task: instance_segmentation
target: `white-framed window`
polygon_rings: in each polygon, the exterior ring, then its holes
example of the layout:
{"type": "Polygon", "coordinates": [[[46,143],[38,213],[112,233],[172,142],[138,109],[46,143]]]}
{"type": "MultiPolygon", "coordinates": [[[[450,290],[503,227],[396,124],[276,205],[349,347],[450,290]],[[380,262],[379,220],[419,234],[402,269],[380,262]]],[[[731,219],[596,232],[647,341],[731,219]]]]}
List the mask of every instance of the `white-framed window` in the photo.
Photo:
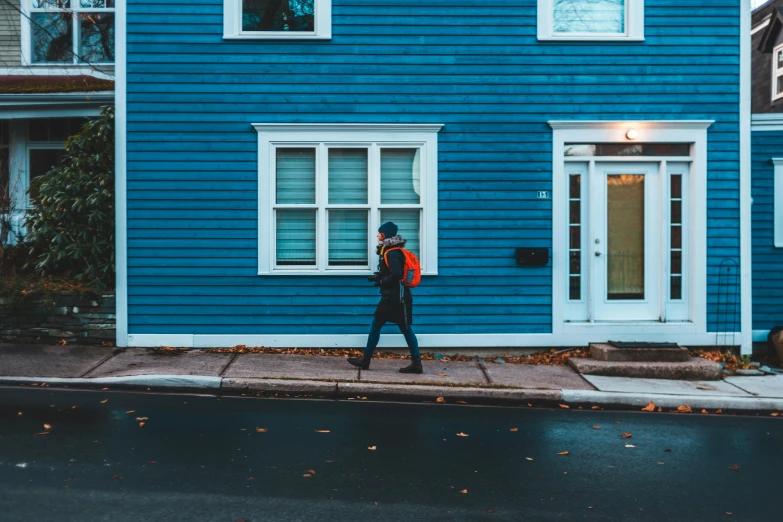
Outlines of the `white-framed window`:
{"type": "Polygon", "coordinates": [[[538,40],[571,40],[640,41],[644,40],[644,0],[538,0],[538,40]]]}
{"type": "Polygon", "coordinates": [[[772,71],[773,75],[772,82],[772,100],[774,101],[783,97],[783,43],[774,49],[772,71]]]}
{"type": "Polygon", "coordinates": [[[62,64],[113,64],[115,60],[115,0],[21,0],[22,8],[22,47],[23,59],[26,64],[41,65],[62,64]]]}
{"type": "Polygon", "coordinates": [[[331,0],[224,0],[224,39],[331,39],[331,0]]]}
{"type": "Polygon", "coordinates": [[[783,248],[783,158],[774,158],[772,161],[774,165],[774,246],[778,248],[783,248]]]}
{"type": "Polygon", "coordinates": [[[377,230],[383,222],[392,221],[399,226],[399,234],[407,239],[406,248],[419,255],[424,275],[436,275],[438,259],[437,240],[437,133],[442,125],[324,124],[254,124],[259,136],[259,274],[369,274],[377,267],[377,256],[375,251],[377,230]]]}

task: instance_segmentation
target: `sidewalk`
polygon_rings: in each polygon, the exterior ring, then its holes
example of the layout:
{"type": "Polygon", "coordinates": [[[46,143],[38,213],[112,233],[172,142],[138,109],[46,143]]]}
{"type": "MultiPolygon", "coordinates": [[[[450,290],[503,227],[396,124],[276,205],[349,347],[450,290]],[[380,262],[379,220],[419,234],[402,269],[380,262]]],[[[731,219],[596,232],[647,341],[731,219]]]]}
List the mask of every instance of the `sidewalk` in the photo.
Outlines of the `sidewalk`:
{"type": "Polygon", "coordinates": [[[727,377],[720,381],[681,381],[580,375],[567,366],[486,363],[478,359],[474,362],[424,361],[425,375],[404,375],[396,371],[407,363],[398,359],[374,359],[369,370],[359,370],[348,365],[344,357],[307,355],[212,353],[202,350],[164,352],[140,348],[123,349],[87,346],[53,346],[0,344],[0,385],[100,387],[180,391],[185,390],[239,395],[317,397],[344,400],[379,400],[456,402],[471,404],[488,403],[522,405],[526,404],[638,409],[653,402],[664,411],[676,410],[679,406],[688,406],[695,412],[707,411],[783,412],[783,375],[747,377],[727,377]]]}

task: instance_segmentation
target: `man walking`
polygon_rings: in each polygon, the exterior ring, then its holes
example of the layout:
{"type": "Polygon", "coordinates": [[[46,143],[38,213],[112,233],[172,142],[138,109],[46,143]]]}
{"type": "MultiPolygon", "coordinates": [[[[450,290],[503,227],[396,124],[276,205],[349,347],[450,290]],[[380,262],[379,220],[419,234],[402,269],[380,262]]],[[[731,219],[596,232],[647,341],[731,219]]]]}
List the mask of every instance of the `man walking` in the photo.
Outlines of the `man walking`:
{"type": "Polygon", "coordinates": [[[381,328],[388,322],[396,323],[404,337],[409,348],[412,360],[409,366],[399,369],[400,373],[423,374],[417,339],[411,326],[412,320],[412,295],[410,289],[402,284],[405,266],[405,255],[401,249],[406,245],[406,240],[397,234],[399,228],[392,222],[385,222],[378,230],[378,245],[375,250],[379,256],[378,270],[374,278],[375,284],[380,287],[381,299],[375,311],[363,357],[348,358],[349,363],[363,369],[369,369],[371,359],[380,338],[381,328]]]}

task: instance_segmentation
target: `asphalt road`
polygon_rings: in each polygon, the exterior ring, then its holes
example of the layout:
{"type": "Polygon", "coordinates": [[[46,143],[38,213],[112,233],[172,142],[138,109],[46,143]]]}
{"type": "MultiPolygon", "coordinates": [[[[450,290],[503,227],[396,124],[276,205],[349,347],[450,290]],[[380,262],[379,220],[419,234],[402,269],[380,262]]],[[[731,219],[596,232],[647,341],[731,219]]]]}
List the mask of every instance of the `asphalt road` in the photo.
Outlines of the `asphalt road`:
{"type": "Polygon", "coordinates": [[[129,521],[394,520],[706,520],[782,520],[778,501],[783,475],[783,419],[723,416],[481,407],[459,405],[316,401],[19,388],[0,388],[0,521],[129,521]]]}

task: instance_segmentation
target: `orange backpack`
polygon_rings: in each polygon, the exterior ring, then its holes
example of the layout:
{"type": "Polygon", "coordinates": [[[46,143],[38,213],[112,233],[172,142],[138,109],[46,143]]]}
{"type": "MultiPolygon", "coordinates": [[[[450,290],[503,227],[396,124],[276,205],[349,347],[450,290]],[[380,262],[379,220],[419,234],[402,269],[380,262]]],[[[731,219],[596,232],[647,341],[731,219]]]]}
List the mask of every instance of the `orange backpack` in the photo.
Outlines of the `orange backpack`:
{"type": "Polygon", "coordinates": [[[420,261],[414,253],[408,250],[398,247],[394,248],[383,251],[384,261],[388,267],[387,253],[396,250],[401,251],[405,258],[403,277],[401,282],[403,286],[411,288],[418,286],[421,279],[421,268],[420,261]]]}

